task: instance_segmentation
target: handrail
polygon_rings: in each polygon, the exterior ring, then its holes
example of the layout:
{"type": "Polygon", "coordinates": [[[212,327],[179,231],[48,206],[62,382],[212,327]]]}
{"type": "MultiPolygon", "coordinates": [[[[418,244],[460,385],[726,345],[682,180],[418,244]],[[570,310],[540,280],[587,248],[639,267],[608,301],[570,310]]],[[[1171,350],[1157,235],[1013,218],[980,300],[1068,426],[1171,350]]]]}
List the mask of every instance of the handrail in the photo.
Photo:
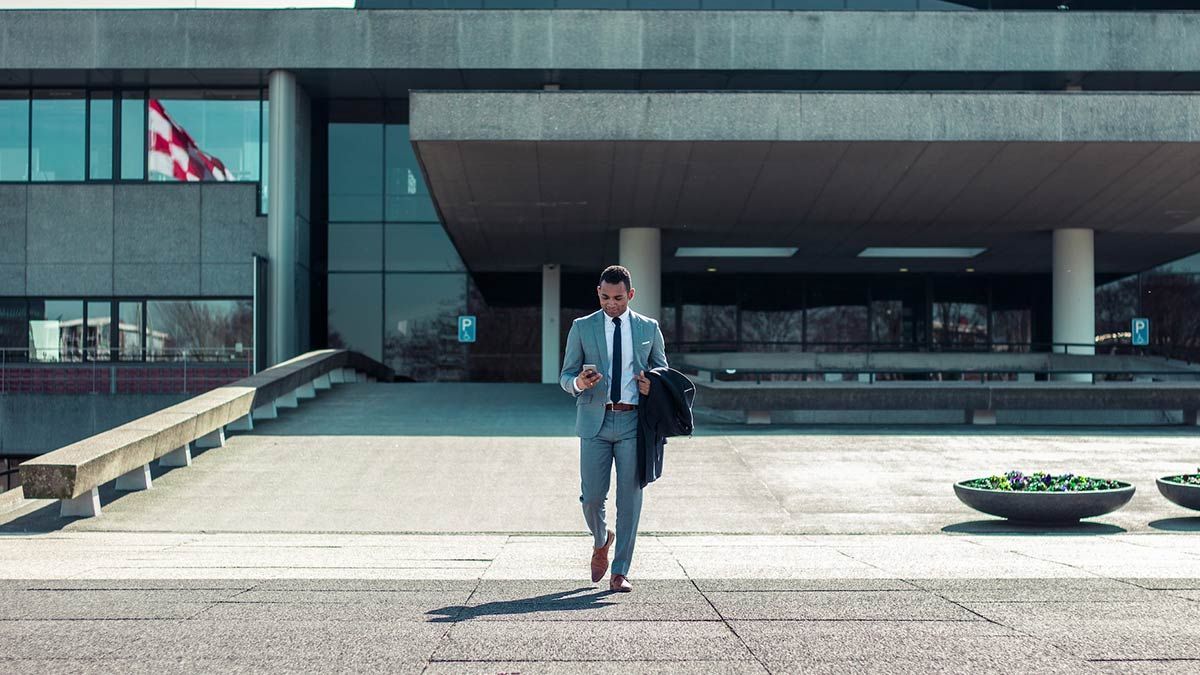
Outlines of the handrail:
{"type": "Polygon", "coordinates": [[[317,350],[300,356],[233,383],[212,390],[120,426],[63,447],[21,464],[20,473],[26,499],[62,499],[62,515],[99,515],[98,486],[116,479],[118,489],[143,489],[150,486],[149,462],[156,460],[168,466],[186,466],[191,464],[191,445],[194,441],[199,447],[218,447],[224,444],[226,430],[251,430],[255,420],[276,418],[279,407],[296,407],[300,399],[314,397],[318,389],[327,389],[336,383],[372,379],[392,380],[392,369],[359,353],[342,350],[317,350]]]}

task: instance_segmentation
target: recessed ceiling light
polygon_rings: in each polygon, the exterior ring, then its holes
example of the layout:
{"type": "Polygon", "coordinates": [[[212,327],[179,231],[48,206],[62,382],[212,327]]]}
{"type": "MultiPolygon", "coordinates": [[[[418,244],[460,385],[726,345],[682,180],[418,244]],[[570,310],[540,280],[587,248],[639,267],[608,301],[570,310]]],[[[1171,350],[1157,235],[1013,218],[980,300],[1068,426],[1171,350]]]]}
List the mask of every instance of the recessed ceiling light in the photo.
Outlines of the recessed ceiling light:
{"type": "Polygon", "coordinates": [[[675,253],[675,257],[789,257],[795,254],[798,249],[797,247],[678,247],[675,253]]]}
{"type": "Polygon", "coordinates": [[[975,268],[971,267],[967,267],[965,271],[969,273],[973,273],[975,270],[975,268]]]}
{"type": "Polygon", "coordinates": [[[908,268],[904,267],[900,267],[902,268],[899,268],[899,272],[907,272],[909,271],[908,268]]]}
{"type": "Polygon", "coordinates": [[[712,272],[716,272],[717,270],[717,268],[713,267],[708,267],[706,271],[711,273],[712,272]]]}
{"type": "Polygon", "coordinates": [[[866,247],[859,253],[857,257],[870,258],[969,258],[974,257],[984,252],[987,248],[947,247],[866,247]]]}

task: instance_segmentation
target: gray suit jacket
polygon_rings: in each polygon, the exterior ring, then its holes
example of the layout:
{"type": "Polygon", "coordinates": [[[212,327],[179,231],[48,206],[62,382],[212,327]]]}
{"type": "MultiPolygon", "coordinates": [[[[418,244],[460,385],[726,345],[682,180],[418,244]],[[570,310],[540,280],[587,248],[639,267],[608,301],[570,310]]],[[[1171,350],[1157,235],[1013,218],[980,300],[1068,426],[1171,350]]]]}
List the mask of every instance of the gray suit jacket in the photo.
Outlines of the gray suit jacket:
{"type": "MultiPolygon", "coordinates": [[[[595,387],[575,395],[572,381],[581,371],[583,363],[596,364],[602,374],[608,374],[611,354],[607,348],[605,333],[606,314],[599,310],[592,314],[576,319],[573,323],[568,335],[559,383],[566,392],[576,397],[577,409],[576,434],[582,438],[593,438],[598,434],[603,422],[609,387],[607,376],[595,387]]],[[[638,314],[630,309],[630,325],[634,350],[633,357],[635,372],[649,370],[656,367],[666,367],[665,342],[656,320],[638,314]]]]}

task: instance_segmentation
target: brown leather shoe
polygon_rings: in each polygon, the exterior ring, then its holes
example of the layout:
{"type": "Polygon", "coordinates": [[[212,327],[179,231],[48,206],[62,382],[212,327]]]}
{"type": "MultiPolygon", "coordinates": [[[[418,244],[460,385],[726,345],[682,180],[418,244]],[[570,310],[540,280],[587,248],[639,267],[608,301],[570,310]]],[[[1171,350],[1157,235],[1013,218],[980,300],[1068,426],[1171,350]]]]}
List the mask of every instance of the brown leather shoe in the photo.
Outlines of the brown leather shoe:
{"type": "Polygon", "coordinates": [[[610,577],[610,591],[615,592],[631,592],[633,587],[624,575],[615,574],[610,577]]]}
{"type": "Polygon", "coordinates": [[[615,533],[611,530],[607,530],[607,537],[605,545],[599,548],[595,548],[591,560],[591,579],[593,583],[600,581],[608,570],[609,564],[609,550],[615,538],[615,533]]]}

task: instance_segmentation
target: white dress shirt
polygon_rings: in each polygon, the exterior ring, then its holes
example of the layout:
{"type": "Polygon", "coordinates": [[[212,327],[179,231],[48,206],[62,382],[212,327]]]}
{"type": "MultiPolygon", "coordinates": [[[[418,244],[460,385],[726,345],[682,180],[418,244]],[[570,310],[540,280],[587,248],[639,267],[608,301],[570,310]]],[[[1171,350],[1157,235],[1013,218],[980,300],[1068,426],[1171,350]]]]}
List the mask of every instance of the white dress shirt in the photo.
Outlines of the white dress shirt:
{"type": "MultiPolygon", "coordinates": [[[[621,400],[615,402],[637,404],[639,400],[639,393],[635,376],[633,354],[633,343],[630,314],[628,307],[621,316],[621,349],[622,353],[621,376],[621,400]]],[[[605,324],[606,348],[611,361],[613,350],[613,343],[616,327],[611,318],[606,313],[604,316],[605,324]]],[[[612,363],[606,378],[603,382],[606,389],[610,391],[612,382],[612,363]]],[[[607,398],[611,400],[611,395],[606,394],[607,398]]]]}
{"type": "MultiPolygon", "coordinates": [[[[632,330],[630,323],[630,311],[628,307],[621,316],[622,350],[622,371],[621,398],[619,402],[633,404],[637,404],[640,398],[634,371],[632,330]]],[[[611,362],[613,340],[615,332],[615,325],[607,314],[602,314],[605,325],[606,347],[611,362]]],[[[604,386],[606,400],[611,398],[612,371],[610,362],[609,372],[603,373],[606,377],[597,386],[604,386]]],[[[581,393],[577,379],[572,381],[572,386],[576,393],[581,393]]]]}

